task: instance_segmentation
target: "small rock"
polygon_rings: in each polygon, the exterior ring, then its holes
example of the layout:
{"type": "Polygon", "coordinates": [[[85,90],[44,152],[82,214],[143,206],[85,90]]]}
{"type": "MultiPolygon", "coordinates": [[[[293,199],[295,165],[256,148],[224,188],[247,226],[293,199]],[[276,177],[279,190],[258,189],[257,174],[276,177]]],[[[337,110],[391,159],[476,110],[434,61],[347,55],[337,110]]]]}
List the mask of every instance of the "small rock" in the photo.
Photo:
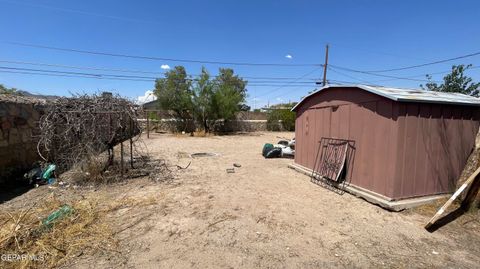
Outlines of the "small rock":
{"type": "Polygon", "coordinates": [[[439,252],[437,252],[434,250],[433,249],[432,254],[437,255],[439,255],[439,252]]]}
{"type": "Polygon", "coordinates": [[[233,166],[239,168],[241,167],[241,164],[238,163],[234,163],[233,166]]]}

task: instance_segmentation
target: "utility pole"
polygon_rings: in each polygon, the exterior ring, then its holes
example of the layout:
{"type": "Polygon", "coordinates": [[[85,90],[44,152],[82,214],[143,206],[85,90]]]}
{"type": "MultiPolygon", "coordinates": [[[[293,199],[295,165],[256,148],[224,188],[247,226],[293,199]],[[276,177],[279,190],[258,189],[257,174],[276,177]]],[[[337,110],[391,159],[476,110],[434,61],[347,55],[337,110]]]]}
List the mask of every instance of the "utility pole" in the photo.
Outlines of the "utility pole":
{"type": "Polygon", "coordinates": [[[323,76],[323,86],[326,86],[327,81],[326,76],[327,78],[327,72],[328,60],[328,56],[329,46],[327,43],[326,47],[326,51],[325,60],[323,76]]]}

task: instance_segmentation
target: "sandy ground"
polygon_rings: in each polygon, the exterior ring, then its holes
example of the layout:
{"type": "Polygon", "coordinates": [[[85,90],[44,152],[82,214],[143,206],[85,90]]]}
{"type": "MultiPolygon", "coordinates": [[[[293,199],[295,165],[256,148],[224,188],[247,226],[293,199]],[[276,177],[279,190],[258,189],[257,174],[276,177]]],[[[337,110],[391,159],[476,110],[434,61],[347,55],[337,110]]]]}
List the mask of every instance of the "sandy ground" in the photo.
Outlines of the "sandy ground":
{"type": "MultiPolygon", "coordinates": [[[[76,263],[67,266],[81,268],[326,268],[480,268],[480,234],[478,217],[463,216],[433,233],[426,232],[422,227],[430,216],[411,211],[396,213],[388,211],[348,194],[340,195],[311,183],[308,177],[288,168],[293,159],[264,159],[260,153],[265,142],[276,142],[281,137],[292,138],[294,133],[257,133],[242,135],[203,137],[176,136],[165,134],[153,134],[149,140],[145,140],[151,154],[160,158],[166,158],[169,164],[185,166],[191,161],[188,169],[176,171],[176,179],[168,183],[154,183],[146,179],[132,180],[125,184],[102,188],[94,191],[111,193],[113,200],[120,196],[143,197],[154,197],[158,200],[154,205],[134,211],[128,210],[117,212],[112,218],[112,224],[127,227],[116,235],[120,241],[119,251],[121,258],[102,258],[80,257],[76,263]],[[190,158],[189,153],[208,152],[219,154],[213,157],[190,158]],[[241,168],[235,168],[235,173],[227,173],[225,169],[233,167],[233,163],[241,163],[241,168]]],[[[6,206],[22,199],[18,197],[0,206],[6,206]]]]}

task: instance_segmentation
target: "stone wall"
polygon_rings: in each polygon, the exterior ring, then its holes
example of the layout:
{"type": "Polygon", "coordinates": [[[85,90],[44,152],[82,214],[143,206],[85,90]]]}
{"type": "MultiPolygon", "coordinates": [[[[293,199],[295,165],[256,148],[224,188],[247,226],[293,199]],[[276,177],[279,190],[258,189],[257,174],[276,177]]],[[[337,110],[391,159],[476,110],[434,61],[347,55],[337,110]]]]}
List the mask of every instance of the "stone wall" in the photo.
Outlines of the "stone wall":
{"type": "MultiPolygon", "coordinates": [[[[246,132],[267,131],[267,120],[236,120],[226,121],[220,120],[213,126],[213,131],[219,133],[246,132]]],[[[149,126],[151,131],[162,132],[180,132],[186,130],[187,133],[195,129],[194,121],[189,121],[185,129],[185,123],[179,120],[173,119],[161,119],[159,120],[149,120],[149,126]]],[[[146,119],[139,119],[140,125],[143,130],[146,130],[146,119]]]]}
{"type": "Polygon", "coordinates": [[[39,160],[36,148],[37,142],[36,135],[39,135],[38,122],[44,110],[45,104],[45,100],[19,96],[9,95],[0,95],[0,183],[4,183],[23,173],[30,168],[35,161],[39,160]]]}
{"type": "MultiPolygon", "coordinates": [[[[267,131],[267,114],[263,112],[240,111],[236,113],[234,120],[225,121],[221,120],[218,120],[213,127],[213,131],[220,133],[244,132],[267,131]]],[[[184,131],[188,133],[196,129],[195,124],[191,119],[186,123],[174,117],[174,113],[168,113],[162,110],[158,110],[156,111],[148,111],[150,120],[149,121],[151,131],[164,132],[179,132],[184,131]]],[[[140,119],[139,121],[143,130],[146,130],[146,119],[140,119]]]]}
{"type": "Polygon", "coordinates": [[[231,120],[229,121],[219,121],[215,126],[215,131],[219,133],[242,132],[248,132],[267,131],[267,120],[231,120]]]}

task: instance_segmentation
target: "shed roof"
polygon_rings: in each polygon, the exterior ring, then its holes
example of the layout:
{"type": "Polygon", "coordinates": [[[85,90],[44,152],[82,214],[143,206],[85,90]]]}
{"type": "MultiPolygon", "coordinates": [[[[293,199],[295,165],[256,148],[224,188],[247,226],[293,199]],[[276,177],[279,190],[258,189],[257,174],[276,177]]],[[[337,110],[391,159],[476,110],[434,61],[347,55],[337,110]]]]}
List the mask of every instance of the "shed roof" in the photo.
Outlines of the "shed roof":
{"type": "Polygon", "coordinates": [[[298,107],[309,97],[329,88],[358,88],[384,97],[399,102],[410,102],[433,103],[449,104],[458,105],[480,106],[480,98],[458,93],[454,93],[438,92],[419,89],[408,89],[384,87],[378,86],[356,85],[328,85],[319,89],[304,97],[297,105],[292,108],[292,111],[298,107]]]}

